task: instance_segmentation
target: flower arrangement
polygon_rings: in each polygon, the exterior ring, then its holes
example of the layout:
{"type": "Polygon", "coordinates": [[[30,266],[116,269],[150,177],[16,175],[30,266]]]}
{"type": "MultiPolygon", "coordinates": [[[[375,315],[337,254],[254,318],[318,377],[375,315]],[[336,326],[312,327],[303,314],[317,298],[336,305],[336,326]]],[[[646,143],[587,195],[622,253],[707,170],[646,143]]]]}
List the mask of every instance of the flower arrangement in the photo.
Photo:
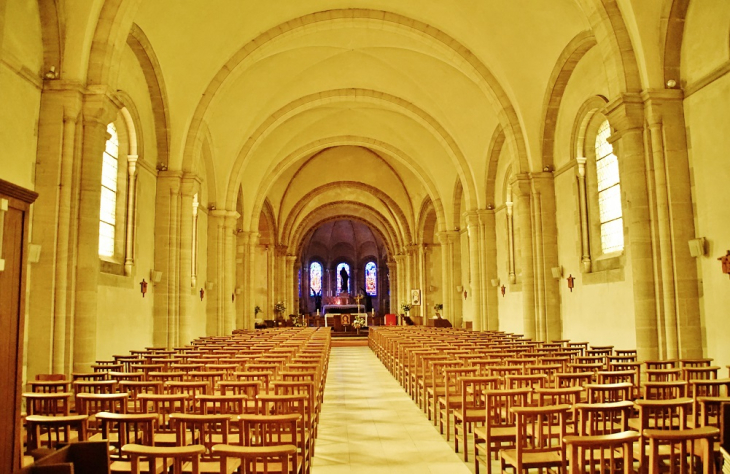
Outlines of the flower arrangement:
{"type": "Polygon", "coordinates": [[[260,307],[261,306],[256,305],[255,308],[255,316],[259,315],[257,314],[263,311],[262,310],[260,307]]]}
{"type": "Polygon", "coordinates": [[[433,307],[436,312],[443,310],[443,304],[441,303],[435,303],[433,307]]]}
{"type": "Polygon", "coordinates": [[[274,306],[274,312],[279,313],[283,313],[286,311],[286,307],[283,302],[279,301],[274,306]]]}
{"type": "Polygon", "coordinates": [[[401,307],[400,305],[402,311],[407,314],[409,313],[411,309],[411,305],[407,303],[401,303],[401,307]]]}
{"type": "Polygon", "coordinates": [[[302,315],[294,316],[294,314],[291,318],[294,327],[304,327],[304,318],[302,315]]]}
{"type": "Polygon", "coordinates": [[[364,316],[355,316],[353,320],[352,325],[354,328],[359,329],[366,326],[367,325],[366,320],[364,316]]]}

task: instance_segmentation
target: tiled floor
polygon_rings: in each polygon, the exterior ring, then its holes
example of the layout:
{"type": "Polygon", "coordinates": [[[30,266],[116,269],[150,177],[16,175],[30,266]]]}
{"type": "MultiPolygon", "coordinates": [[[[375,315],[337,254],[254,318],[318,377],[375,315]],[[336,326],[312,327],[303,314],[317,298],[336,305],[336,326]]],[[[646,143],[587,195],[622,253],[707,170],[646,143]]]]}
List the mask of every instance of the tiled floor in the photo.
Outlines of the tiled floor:
{"type": "Polygon", "coordinates": [[[456,474],[473,472],[473,460],[465,464],[460,454],[453,452],[453,443],[447,443],[444,438],[414,403],[368,347],[333,347],[331,351],[329,369],[313,463],[313,474],[348,473],[381,473],[456,474]]]}

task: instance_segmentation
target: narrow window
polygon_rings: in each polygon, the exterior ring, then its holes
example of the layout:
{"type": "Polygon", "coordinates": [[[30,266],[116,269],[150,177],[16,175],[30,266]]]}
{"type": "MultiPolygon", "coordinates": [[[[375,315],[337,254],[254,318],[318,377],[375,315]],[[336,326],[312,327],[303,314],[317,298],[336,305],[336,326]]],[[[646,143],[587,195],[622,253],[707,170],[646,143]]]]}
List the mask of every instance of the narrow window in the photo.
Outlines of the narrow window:
{"type": "Polygon", "coordinates": [[[99,244],[99,255],[103,257],[113,257],[115,252],[116,214],[118,158],[118,150],[119,146],[117,132],[113,123],[110,123],[107,128],[108,137],[103,157],[101,188],[100,221],[99,244]]]}
{"type": "Polygon", "coordinates": [[[366,264],[365,269],[365,273],[366,293],[371,296],[376,296],[377,292],[376,287],[377,289],[376,281],[377,283],[377,267],[375,263],[371,261],[366,264]]]}
{"type": "Polygon", "coordinates": [[[318,262],[312,262],[310,265],[310,296],[314,296],[321,295],[322,287],[322,265],[318,262]]]}
{"type": "Polygon", "coordinates": [[[341,270],[344,268],[346,275],[347,273],[348,286],[347,290],[349,291],[352,285],[352,282],[350,276],[350,269],[348,264],[344,263],[339,263],[336,269],[337,279],[337,295],[343,291],[343,281],[341,273],[341,270]]]}
{"type": "Polygon", "coordinates": [[[595,141],[598,200],[602,250],[604,254],[623,250],[624,243],[621,197],[619,175],[619,168],[617,156],[613,152],[613,147],[608,141],[610,131],[609,121],[604,121],[599,128],[595,141]]]}

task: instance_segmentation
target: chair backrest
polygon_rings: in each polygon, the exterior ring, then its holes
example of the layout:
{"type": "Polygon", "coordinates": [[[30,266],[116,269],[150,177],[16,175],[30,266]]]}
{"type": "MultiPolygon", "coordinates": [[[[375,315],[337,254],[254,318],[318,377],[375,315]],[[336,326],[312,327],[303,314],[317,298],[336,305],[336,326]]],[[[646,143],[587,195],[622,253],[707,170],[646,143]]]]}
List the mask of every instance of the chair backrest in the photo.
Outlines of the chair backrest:
{"type": "Polygon", "coordinates": [[[175,429],[170,419],[171,414],[176,413],[188,413],[191,401],[191,397],[186,394],[145,394],[138,395],[138,400],[144,413],[150,413],[155,414],[158,418],[156,431],[166,433],[172,433],[175,429]]]}
{"type": "Polygon", "coordinates": [[[699,428],[668,431],[664,430],[644,429],[643,436],[649,441],[649,474],[660,474],[660,470],[666,462],[672,466],[672,474],[694,474],[700,472],[699,465],[704,467],[703,473],[713,472],[714,463],[713,440],[719,436],[720,432],[718,428],[705,426],[699,428]]]}
{"type": "Polygon", "coordinates": [[[245,447],[220,444],[213,447],[213,451],[222,458],[221,464],[226,465],[229,458],[241,459],[241,472],[256,472],[262,466],[265,472],[293,473],[297,464],[297,447],[292,444],[287,444],[275,446],[245,447]],[[273,470],[278,468],[278,471],[273,470]]]}
{"type": "Polygon", "coordinates": [[[644,398],[648,400],[667,400],[681,398],[685,397],[687,394],[687,382],[682,380],[676,380],[672,381],[662,381],[644,382],[644,398]]]}
{"type": "MultiPolygon", "coordinates": [[[[544,453],[553,451],[560,453],[562,459],[565,459],[563,448],[563,439],[566,434],[566,423],[565,418],[571,407],[568,404],[544,407],[513,407],[510,411],[516,415],[516,425],[517,429],[515,446],[517,459],[522,459],[526,453],[544,453]]],[[[565,472],[565,465],[560,472],[565,472]]]]}
{"type": "Polygon", "coordinates": [[[528,405],[528,398],[531,390],[526,388],[508,390],[504,389],[488,390],[484,392],[486,415],[486,430],[497,428],[510,427],[516,426],[516,417],[512,409],[515,407],[523,407],[528,405]]]}
{"type": "Polygon", "coordinates": [[[28,415],[60,415],[67,416],[70,412],[70,400],[73,394],[70,392],[52,392],[48,393],[44,392],[41,393],[31,392],[22,395],[26,402],[26,410],[28,415]]]}
{"type": "Polygon", "coordinates": [[[564,439],[566,456],[570,461],[568,474],[588,474],[610,472],[617,472],[617,467],[623,464],[624,468],[621,472],[625,474],[633,474],[633,443],[639,439],[639,433],[632,431],[623,431],[623,432],[605,435],[585,436],[566,436],[564,439]]]}
{"type": "Polygon", "coordinates": [[[592,384],[586,384],[587,399],[589,403],[608,403],[628,400],[632,400],[633,384],[626,382],[620,382],[618,383],[592,384]]]}
{"type": "Polygon", "coordinates": [[[198,413],[207,415],[212,414],[219,414],[238,415],[246,413],[246,409],[249,398],[245,395],[210,395],[200,394],[195,397],[198,413]]]}
{"type": "Polygon", "coordinates": [[[202,457],[203,460],[208,461],[217,460],[217,456],[213,455],[211,449],[213,445],[221,443],[228,444],[229,440],[231,417],[224,414],[187,414],[175,413],[170,415],[170,420],[175,428],[177,445],[182,446],[188,445],[190,440],[192,445],[201,445],[205,447],[205,452],[202,457]]]}
{"type": "Polygon", "coordinates": [[[491,377],[485,376],[473,375],[460,378],[461,410],[466,414],[468,410],[482,410],[486,409],[486,398],[482,395],[489,390],[498,390],[500,381],[498,377],[491,377]]]}
{"type": "Polygon", "coordinates": [[[199,473],[201,456],[205,453],[206,448],[201,445],[180,446],[170,447],[148,446],[136,444],[127,444],[122,447],[122,452],[130,457],[130,464],[131,474],[140,474],[140,459],[147,459],[149,466],[153,466],[158,464],[157,460],[161,460],[161,472],[166,473],[171,468],[173,473],[182,473],[184,464],[190,463],[190,468],[194,474],[199,473]]]}
{"type": "Polygon", "coordinates": [[[633,410],[633,403],[630,401],[618,401],[609,403],[593,403],[585,404],[579,403],[574,406],[576,429],[577,435],[586,436],[605,435],[629,430],[628,429],[628,421],[633,410]]]}
{"type": "Polygon", "coordinates": [[[88,425],[88,430],[92,435],[101,431],[101,422],[95,415],[102,412],[117,413],[127,413],[128,393],[99,394],[95,393],[81,393],[77,395],[77,402],[76,409],[79,414],[88,415],[90,418],[88,425]]]}
{"type": "Polygon", "coordinates": [[[128,456],[122,452],[121,447],[133,441],[137,444],[154,446],[154,439],[153,435],[155,431],[157,419],[157,415],[153,414],[128,414],[103,412],[97,414],[96,418],[101,421],[101,427],[102,439],[108,440],[110,446],[114,448],[115,456],[121,460],[128,460],[128,456]],[[116,433],[116,436],[111,436],[112,433],[116,433]]]}
{"type": "Polygon", "coordinates": [[[534,390],[534,399],[536,399],[538,406],[546,406],[566,404],[573,405],[579,402],[584,391],[583,387],[575,386],[577,387],[549,388],[538,388],[534,390]]]}

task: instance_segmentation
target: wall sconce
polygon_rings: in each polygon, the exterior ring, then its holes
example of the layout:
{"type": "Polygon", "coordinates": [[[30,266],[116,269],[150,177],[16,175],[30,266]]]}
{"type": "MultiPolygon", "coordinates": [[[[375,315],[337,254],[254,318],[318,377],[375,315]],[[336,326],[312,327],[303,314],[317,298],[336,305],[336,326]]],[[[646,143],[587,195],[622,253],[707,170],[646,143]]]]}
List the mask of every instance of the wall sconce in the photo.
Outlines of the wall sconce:
{"type": "Polygon", "coordinates": [[[151,270],[150,273],[150,281],[155,284],[160,282],[162,277],[162,272],[160,271],[151,270]]]}
{"type": "Polygon", "coordinates": [[[575,278],[573,278],[571,273],[567,279],[566,278],[568,286],[568,287],[572,293],[572,291],[574,287],[574,284],[575,278]]]}
{"type": "Polygon", "coordinates": [[[495,278],[497,279],[491,279],[491,285],[494,287],[498,287],[500,286],[500,282],[499,278],[495,278]]]}
{"type": "Polygon", "coordinates": [[[506,288],[503,284],[500,289],[502,296],[504,297],[506,292],[506,288]]]}
{"type": "Polygon", "coordinates": [[[148,282],[144,281],[146,280],[144,278],[141,283],[140,281],[140,290],[142,294],[143,298],[148,290],[148,282]]]}
{"type": "Polygon", "coordinates": [[[456,291],[458,292],[462,292],[463,290],[463,286],[459,285],[456,286],[456,291]]]}
{"type": "Polygon", "coordinates": [[[689,249],[691,257],[697,257],[704,256],[706,253],[705,238],[701,237],[700,238],[692,239],[688,241],[689,249]]]}
{"type": "Polygon", "coordinates": [[[202,288],[200,288],[199,293],[201,301],[203,300],[205,294],[205,290],[202,288]]]}
{"type": "Polygon", "coordinates": [[[41,249],[41,245],[37,244],[29,244],[29,251],[28,262],[31,263],[37,263],[40,261],[41,249]]]}
{"type": "Polygon", "coordinates": [[[213,281],[208,281],[205,283],[205,287],[207,290],[211,290],[215,288],[215,282],[213,281]]]}
{"type": "Polygon", "coordinates": [[[563,271],[562,266],[558,266],[556,267],[552,267],[551,269],[552,277],[557,280],[561,279],[563,275],[563,271]]]}
{"type": "Polygon", "coordinates": [[[728,250],[726,255],[723,256],[717,259],[721,261],[722,267],[722,271],[724,274],[728,274],[730,277],[730,250],[728,250]]]}

